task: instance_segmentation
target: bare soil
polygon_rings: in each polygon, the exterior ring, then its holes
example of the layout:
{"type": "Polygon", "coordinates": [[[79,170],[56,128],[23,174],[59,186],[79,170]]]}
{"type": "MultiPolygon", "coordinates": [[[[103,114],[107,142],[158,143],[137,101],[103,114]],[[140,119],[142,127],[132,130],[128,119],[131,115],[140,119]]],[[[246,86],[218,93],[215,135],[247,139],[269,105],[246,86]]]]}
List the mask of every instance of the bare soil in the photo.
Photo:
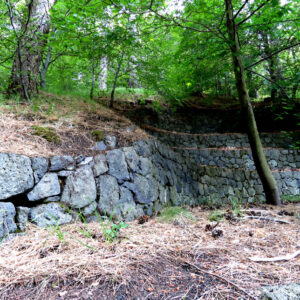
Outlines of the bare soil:
{"type": "Polygon", "coordinates": [[[300,250],[300,203],[284,205],[280,208],[267,206],[245,207],[242,211],[242,216],[261,216],[261,219],[237,219],[233,217],[233,212],[230,208],[222,210],[225,216],[216,228],[223,233],[215,236],[207,225],[215,226],[216,222],[207,221],[211,211],[201,207],[190,209],[196,220],[193,222],[181,217],[169,223],[162,223],[160,217],[155,217],[140,225],[137,221],[130,223],[130,227],[122,230],[116,242],[108,243],[103,239],[101,224],[92,222],[88,225],[93,238],[86,237],[79,228],[86,229],[82,223],[61,226],[64,236],[62,241],[51,229],[43,229],[30,225],[26,233],[7,240],[0,246],[0,299],[148,299],[260,299],[259,286],[299,282],[300,274],[300,256],[288,261],[268,262],[254,262],[249,259],[255,257],[275,257],[294,253],[300,250]],[[267,221],[266,218],[286,221],[290,224],[283,224],[273,221],[267,221]]]}

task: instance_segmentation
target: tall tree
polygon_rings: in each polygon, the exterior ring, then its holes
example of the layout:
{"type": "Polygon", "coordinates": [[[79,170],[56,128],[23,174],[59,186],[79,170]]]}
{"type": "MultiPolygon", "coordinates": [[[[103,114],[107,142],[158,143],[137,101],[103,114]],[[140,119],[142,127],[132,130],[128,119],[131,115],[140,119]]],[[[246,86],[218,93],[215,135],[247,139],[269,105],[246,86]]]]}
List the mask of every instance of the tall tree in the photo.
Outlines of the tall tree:
{"type": "Polygon", "coordinates": [[[29,101],[31,97],[38,94],[39,80],[39,72],[47,39],[45,35],[49,33],[50,25],[50,10],[57,0],[31,0],[26,2],[26,7],[25,20],[22,25],[20,30],[17,29],[14,23],[13,9],[9,0],[6,0],[7,6],[9,10],[10,14],[11,23],[16,35],[17,43],[17,48],[12,68],[10,82],[8,88],[8,94],[18,94],[23,98],[29,101]]]}
{"type": "Polygon", "coordinates": [[[226,8],[226,21],[230,48],[232,56],[233,65],[235,76],[236,86],[243,114],[245,115],[247,123],[248,136],[254,160],[256,168],[263,185],[267,203],[277,205],[281,205],[281,202],[276,182],[269,166],[267,162],[257,128],[256,122],[247,87],[245,77],[245,73],[238,36],[238,30],[235,21],[232,0],[225,0],[226,8]]]}

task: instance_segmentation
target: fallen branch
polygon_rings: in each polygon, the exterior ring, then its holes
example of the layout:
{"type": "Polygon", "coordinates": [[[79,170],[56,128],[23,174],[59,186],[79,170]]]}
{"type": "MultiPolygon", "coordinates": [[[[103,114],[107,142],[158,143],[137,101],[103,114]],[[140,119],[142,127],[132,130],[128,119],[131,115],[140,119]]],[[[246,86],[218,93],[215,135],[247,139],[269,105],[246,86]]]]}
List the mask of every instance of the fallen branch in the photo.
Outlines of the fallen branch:
{"type": "Polygon", "coordinates": [[[271,262],[286,261],[291,260],[295,258],[300,255],[300,251],[297,251],[297,252],[283,256],[279,256],[271,258],[264,258],[256,257],[248,258],[252,261],[257,262],[271,262]]]}
{"type": "Polygon", "coordinates": [[[181,262],[192,267],[202,273],[215,277],[228,284],[232,286],[238,290],[242,292],[252,299],[256,300],[257,298],[248,293],[248,292],[233,282],[221,276],[211,272],[205,270],[187,261],[183,261],[181,262]]]}
{"type": "Polygon", "coordinates": [[[275,222],[285,224],[292,224],[291,222],[284,220],[273,218],[266,217],[256,216],[247,216],[243,218],[240,218],[240,220],[251,219],[255,219],[265,221],[275,222]]]}

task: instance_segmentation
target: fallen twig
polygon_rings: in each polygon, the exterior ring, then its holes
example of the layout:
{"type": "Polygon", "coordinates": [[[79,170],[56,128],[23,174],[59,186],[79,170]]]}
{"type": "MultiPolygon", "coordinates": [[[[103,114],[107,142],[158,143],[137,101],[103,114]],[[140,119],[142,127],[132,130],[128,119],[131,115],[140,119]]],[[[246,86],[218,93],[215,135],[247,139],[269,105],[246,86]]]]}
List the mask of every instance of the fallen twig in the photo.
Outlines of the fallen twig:
{"type": "Polygon", "coordinates": [[[239,220],[252,219],[260,220],[265,221],[275,222],[285,224],[292,224],[291,222],[284,220],[273,218],[257,216],[247,216],[243,218],[239,218],[239,220]]]}
{"type": "Polygon", "coordinates": [[[300,251],[297,251],[297,252],[283,256],[279,256],[270,258],[266,258],[256,257],[248,258],[252,261],[257,262],[272,262],[283,261],[287,261],[295,258],[300,255],[300,251]]]}
{"type": "Polygon", "coordinates": [[[217,278],[228,284],[229,284],[234,287],[238,290],[242,292],[248,296],[252,299],[256,300],[257,298],[248,293],[248,292],[233,282],[221,276],[214,273],[212,273],[201,268],[187,261],[182,261],[183,264],[186,264],[196,269],[200,272],[217,278]]]}

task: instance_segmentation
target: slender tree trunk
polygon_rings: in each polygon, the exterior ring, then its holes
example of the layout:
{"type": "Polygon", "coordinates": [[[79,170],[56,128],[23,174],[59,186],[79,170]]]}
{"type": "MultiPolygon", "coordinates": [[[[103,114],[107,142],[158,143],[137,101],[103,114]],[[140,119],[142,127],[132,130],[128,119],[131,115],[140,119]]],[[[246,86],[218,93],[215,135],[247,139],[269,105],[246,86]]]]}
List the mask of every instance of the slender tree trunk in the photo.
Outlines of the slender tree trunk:
{"type": "Polygon", "coordinates": [[[116,71],[114,80],[112,89],[111,94],[110,103],[109,107],[112,108],[113,108],[114,103],[114,99],[115,91],[117,84],[117,82],[121,68],[123,60],[123,54],[120,60],[119,60],[117,69],[116,71]]]}
{"type": "Polygon", "coordinates": [[[129,69],[131,69],[130,73],[129,71],[128,87],[131,88],[139,88],[140,86],[137,79],[137,72],[136,67],[137,69],[137,63],[136,65],[137,60],[135,56],[134,55],[130,57],[129,65],[129,69]]]}
{"type": "Polygon", "coordinates": [[[249,86],[249,97],[253,98],[257,98],[257,91],[253,83],[252,84],[253,80],[253,77],[251,72],[247,72],[247,74],[246,72],[249,86]]]}
{"type": "Polygon", "coordinates": [[[225,0],[226,8],[226,12],[227,28],[234,69],[236,85],[242,110],[246,118],[247,122],[248,136],[256,168],[262,183],[268,204],[281,205],[281,202],[276,182],[269,166],[267,162],[259,135],[254,114],[248,93],[245,78],[245,73],[241,55],[240,52],[240,48],[238,40],[236,24],[234,20],[233,11],[232,0],[225,0]]]}
{"type": "Polygon", "coordinates": [[[21,48],[21,43],[20,41],[21,39],[17,31],[14,21],[14,19],[12,7],[9,1],[10,0],[6,0],[6,4],[8,9],[11,25],[15,34],[17,42],[17,45],[16,56],[19,61],[19,65],[18,66],[14,66],[16,70],[19,77],[19,82],[20,86],[18,87],[22,90],[23,96],[23,98],[29,103],[30,99],[28,92],[27,87],[24,80],[23,68],[23,64],[21,48]]]}
{"type": "Polygon", "coordinates": [[[293,62],[296,69],[295,70],[295,75],[296,73],[295,77],[294,84],[292,88],[292,99],[295,100],[296,100],[297,96],[297,92],[299,85],[299,76],[297,75],[298,73],[298,67],[296,54],[294,48],[292,48],[291,51],[292,52],[293,62]]]}
{"type": "Polygon", "coordinates": [[[107,84],[108,70],[108,66],[107,57],[105,56],[100,59],[100,68],[99,79],[98,77],[99,82],[98,84],[99,90],[106,91],[107,89],[107,84]]]}
{"type": "Polygon", "coordinates": [[[94,94],[95,80],[95,59],[93,59],[92,62],[92,79],[91,86],[90,95],[90,99],[93,99],[94,98],[94,94]]]}
{"type": "Polygon", "coordinates": [[[40,86],[41,88],[45,88],[46,86],[46,74],[48,70],[50,63],[52,53],[52,49],[50,46],[48,49],[47,55],[45,61],[42,65],[42,68],[40,72],[40,86]]]}
{"type": "Polygon", "coordinates": [[[50,27],[50,10],[56,1],[57,0],[31,0],[27,6],[28,12],[28,20],[23,26],[21,35],[19,35],[17,55],[15,57],[12,69],[8,91],[9,94],[18,94],[23,98],[27,99],[38,94],[39,80],[39,72],[44,50],[46,43],[46,35],[49,31],[50,27]],[[26,90],[28,95],[26,97],[26,90]]]}

